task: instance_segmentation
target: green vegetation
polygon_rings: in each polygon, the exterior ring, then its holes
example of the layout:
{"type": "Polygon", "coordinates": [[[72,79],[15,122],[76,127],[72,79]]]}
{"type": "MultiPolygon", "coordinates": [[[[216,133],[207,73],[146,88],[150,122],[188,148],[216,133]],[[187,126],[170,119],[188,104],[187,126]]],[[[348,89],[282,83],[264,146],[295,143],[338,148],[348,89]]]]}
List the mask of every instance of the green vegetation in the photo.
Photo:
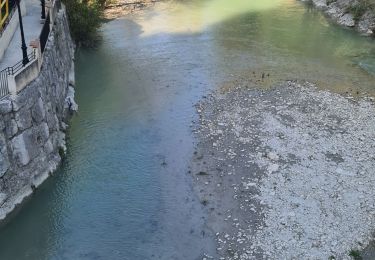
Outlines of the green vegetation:
{"type": "Polygon", "coordinates": [[[353,14],[353,17],[356,22],[369,10],[371,10],[375,15],[375,0],[362,0],[355,3],[353,4],[348,7],[347,12],[353,14]]]}
{"type": "Polygon", "coordinates": [[[59,151],[58,149],[59,154],[62,159],[64,158],[66,153],[65,154],[65,149],[63,147],[59,147],[59,151]]]}
{"type": "Polygon", "coordinates": [[[77,46],[91,47],[95,46],[100,38],[98,32],[100,26],[102,21],[105,0],[63,0],[64,4],[66,5],[70,27],[72,36],[77,46]]]}
{"type": "Polygon", "coordinates": [[[357,250],[351,250],[349,254],[349,256],[350,256],[355,260],[362,260],[362,257],[359,251],[357,250]]]}

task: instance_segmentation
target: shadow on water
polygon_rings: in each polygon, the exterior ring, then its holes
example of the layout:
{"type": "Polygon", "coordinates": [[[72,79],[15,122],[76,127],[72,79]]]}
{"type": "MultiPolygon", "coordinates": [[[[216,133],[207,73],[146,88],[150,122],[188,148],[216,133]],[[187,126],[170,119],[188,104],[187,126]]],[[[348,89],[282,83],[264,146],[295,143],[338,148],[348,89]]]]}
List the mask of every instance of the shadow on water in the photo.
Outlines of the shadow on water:
{"type": "Polygon", "coordinates": [[[289,0],[271,1],[256,1],[236,0],[238,5],[222,0],[178,2],[158,5],[144,13],[112,21],[103,25],[103,44],[96,51],[78,51],[76,59],[76,91],[80,112],[72,119],[68,142],[68,155],[59,171],[44,184],[0,233],[0,259],[197,259],[205,253],[214,255],[215,245],[209,230],[205,226],[205,211],[191,190],[191,177],[187,174],[189,161],[194,149],[194,140],[189,126],[195,119],[194,104],[209,91],[228,82],[234,82],[239,79],[249,80],[265,71],[271,74],[268,84],[287,79],[309,79],[335,91],[355,90],[374,92],[374,77],[360,68],[374,61],[374,46],[371,40],[329,24],[321,14],[304,8],[301,4],[289,0]]]}

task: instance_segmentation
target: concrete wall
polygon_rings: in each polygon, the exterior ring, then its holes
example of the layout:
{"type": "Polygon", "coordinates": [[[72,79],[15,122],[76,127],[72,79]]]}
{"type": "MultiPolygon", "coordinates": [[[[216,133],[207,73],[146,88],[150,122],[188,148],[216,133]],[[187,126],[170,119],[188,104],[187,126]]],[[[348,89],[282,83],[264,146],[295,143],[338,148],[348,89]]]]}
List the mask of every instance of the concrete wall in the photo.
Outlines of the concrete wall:
{"type": "Polygon", "coordinates": [[[21,91],[31,82],[38,76],[39,72],[38,60],[35,59],[27,64],[22,70],[21,73],[16,74],[13,76],[14,80],[14,83],[16,87],[16,92],[18,93],[21,91]]]}
{"type": "MultiPolygon", "coordinates": [[[[27,85],[15,95],[8,96],[0,100],[0,219],[4,219],[6,215],[14,209],[22,200],[33,192],[34,188],[41,184],[56,168],[61,160],[59,151],[65,149],[65,134],[68,109],[74,105],[74,91],[71,85],[74,80],[73,69],[74,46],[71,39],[65,11],[63,8],[58,15],[46,46],[39,74],[36,79],[31,82],[26,82],[28,77],[23,77],[27,85]]],[[[35,73],[34,69],[38,70],[38,63],[30,64],[28,76],[35,73]]]]}
{"type": "MultiPolygon", "coordinates": [[[[3,32],[0,37],[0,60],[3,58],[5,51],[8,47],[11,40],[18,27],[19,21],[18,14],[16,9],[9,22],[7,26],[3,32]]],[[[26,13],[26,8],[25,1],[21,1],[20,4],[21,10],[21,14],[24,16],[26,13]]]]}

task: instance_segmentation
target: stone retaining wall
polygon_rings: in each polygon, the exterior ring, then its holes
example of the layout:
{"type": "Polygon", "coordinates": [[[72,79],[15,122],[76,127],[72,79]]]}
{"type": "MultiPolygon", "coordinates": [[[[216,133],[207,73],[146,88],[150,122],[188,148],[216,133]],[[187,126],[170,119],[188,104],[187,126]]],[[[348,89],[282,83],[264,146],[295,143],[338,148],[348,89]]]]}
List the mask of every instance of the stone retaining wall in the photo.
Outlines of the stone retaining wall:
{"type": "Polygon", "coordinates": [[[15,95],[8,96],[0,100],[0,220],[5,218],[7,214],[13,210],[17,204],[21,203],[23,199],[31,194],[35,188],[43,182],[57,167],[61,160],[59,152],[65,151],[65,131],[67,127],[68,110],[74,105],[74,91],[72,87],[74,83],[74,68],[73,64],[74,52],[74,45],[71,38],[65,10],[62,7],[56,19],[45,50],[43,54],[43,62],[38,77],[15,95]]]}

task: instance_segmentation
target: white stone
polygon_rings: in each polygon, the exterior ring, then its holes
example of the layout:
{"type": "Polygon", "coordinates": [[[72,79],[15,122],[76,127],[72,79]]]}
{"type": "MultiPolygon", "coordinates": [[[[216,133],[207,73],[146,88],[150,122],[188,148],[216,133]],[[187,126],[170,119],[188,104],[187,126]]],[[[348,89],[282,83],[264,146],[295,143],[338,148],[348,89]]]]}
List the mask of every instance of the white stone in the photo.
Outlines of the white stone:
{"type": "Polygon", "coordinates": [[[345,14],[341,17],[339,18],[338,23],[342,25],[347,27],[351,27],[355,26],[355,22],[352,14],[348,13],[345,14]]]}
{"type": "Polygon", "coordinates": [[[267,169],[269,173],[272,173],[278,171],[279,167],[279,165],[277,164],[270,164],[267,169]]]}
{"type": "Polygon", "coordinates": [[[30,157],[28,151],[27,151],[24,139],[24,135],[23,133],[13,138],[11,143],[12,145],[13,153],[16,157],[19,163],[20,163],[23,165],[27,165],[30,161],[30,157]]]}

